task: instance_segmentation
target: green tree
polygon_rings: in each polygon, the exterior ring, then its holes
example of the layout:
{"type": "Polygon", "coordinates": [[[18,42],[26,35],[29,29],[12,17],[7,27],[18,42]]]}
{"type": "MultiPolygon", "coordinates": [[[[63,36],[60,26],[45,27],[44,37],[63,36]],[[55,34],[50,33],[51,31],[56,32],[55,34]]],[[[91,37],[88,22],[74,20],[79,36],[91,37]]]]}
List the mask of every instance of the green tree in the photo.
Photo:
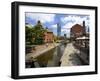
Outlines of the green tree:
{"type": "Polygon", "coordinates": [[[34,42],[34,40],[33,39],[35,34],[33,28],[26,26],[25,27],[25,33],[26,43],[33,44],[34,42]]]}
{"type": "Polygon", "coordinates": [[[43,44],[44,42],[44,33],[48,30],[44,28],[40,21],[38,21],[36,25],[33,27],[26,26],[25,28],[26,38],[26,43],[29,42],[27,43],[34,44],[43,44]]]}
{"type": "Polygon", "coordinates": [[[44,37],[44,33],[46,32],[46,28],[45,30],[40,21],[38,21],[36,25],[33,27],[35,39],[34,43],[37,44],[43,44],[44,42],[44,38],[43,40],[44,37]]]}

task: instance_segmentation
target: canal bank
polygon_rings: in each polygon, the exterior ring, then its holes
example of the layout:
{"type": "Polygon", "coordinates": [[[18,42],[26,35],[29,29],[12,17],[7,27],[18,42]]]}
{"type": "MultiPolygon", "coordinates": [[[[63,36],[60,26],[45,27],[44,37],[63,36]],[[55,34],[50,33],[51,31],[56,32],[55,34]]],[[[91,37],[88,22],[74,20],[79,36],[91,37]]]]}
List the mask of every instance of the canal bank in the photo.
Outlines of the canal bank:
{"type": "MultiPolygon", "coordinates": [[[[41,51],[37,51],[37,54],[36,52],[30,53],[26,55],[26,60],[25,58],[26,62],[26,68],[30,68],[32,64],[32,68],[35,67],[55,67],[60,66],[60,62],[61,56],[62,56],[65,49],[66,45],[65,45],[61,43],[54,43],[56,44],[48,45],[48,47],[45,46],[45,47],[42,46],[41,50],[42,49],[41,51]],[[46,49],[43,49],[44,47],[46,49]]],[[[38,50],[40,50],[39,48],[38,50]]]]}
{"type": "MultiPolygon", "coordinates": [[[[61,67],[64,66],[72,66],[83,65],[83,63],[81,59],[79,58],[78,54],[80,54],[80,50],[75,49],[75,46],[74,48],[73,43],[71,43],[67,44],[67,45],[62,56],[60,61],[61,63],[61,67]]],[[[83,58],[84,58],[84,57],[83,56],[83,58]]]]}
{"type": "MultiPolygon", "coordinates": [[[[62,66],[60,67],[67,66],[73,66],[82,65],[86,65],[79,56],[80,54],[80,50],[76,49],[74,45],[72,44],[74,43],[69,43],[65,45],[66,44],[61,43],[57,43],[57,44],[54,45],[54,44],[43,47],[42,45],[41,51],[39,48],[37,52],[30,53],[26,55],[26,61],[25,65],[26,63],[26,68],[31,68],[46,67],[58,67],[62,66]]],[[[86,55],[85,53],[84,55],[86,55]]],[[[83,58],[85,58],[84,56],[83,58]]],[[[82,56],[82,53],[81,54],[82,56]]]]}
{"type": "Polygon", "coordinates": [[[35,58],[48,51],[54,48],[55,48],[61,44],[57,43],[54,43],[52,44],[48,44],[48,47],[45,43],[45,45],[41,45],[36,47],[36,50],[35,50],[31,53],[26,54],[25,59],[26,61],[30,59],[31,57],[35,58]]]}

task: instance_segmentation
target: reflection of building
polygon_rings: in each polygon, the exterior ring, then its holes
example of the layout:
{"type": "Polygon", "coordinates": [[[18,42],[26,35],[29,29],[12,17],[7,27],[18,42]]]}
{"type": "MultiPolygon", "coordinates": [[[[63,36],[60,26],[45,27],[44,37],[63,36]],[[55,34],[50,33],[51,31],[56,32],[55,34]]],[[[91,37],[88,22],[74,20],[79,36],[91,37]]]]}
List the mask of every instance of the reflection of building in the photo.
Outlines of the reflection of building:
{"type": "Polygon", "coordinates": [[[44,41],[45,43],[49,43],[53,42],[54,38],[53,33],[54,32],[48,31],[46,33],[45,31],[44,41]]]}
{"type": "Polygon", "coordinates": [[[61,35],[61,28],[60,24],[57,24],[57,36],[60,37],[61,35]]]}
{"type": "Polygon", "coordinates": [[[72,27],[70,31],[70,36],[71,38],[75,38],[85,35],[86,32],[85,29],[86,31],[85,26],[85,22],[83,20],[83,26],[82,26],[78,24],[76,24],[73,26],[72,27]]]}

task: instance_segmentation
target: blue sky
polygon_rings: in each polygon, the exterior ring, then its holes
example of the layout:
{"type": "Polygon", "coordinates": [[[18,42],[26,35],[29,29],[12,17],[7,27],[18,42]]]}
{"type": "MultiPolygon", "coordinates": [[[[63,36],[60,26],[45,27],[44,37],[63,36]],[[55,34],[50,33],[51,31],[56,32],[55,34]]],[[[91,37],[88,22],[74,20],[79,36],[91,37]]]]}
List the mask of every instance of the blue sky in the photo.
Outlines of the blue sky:
{"type": "Polygon", "coordinates": [[[61,35],[64,36],[62,35],[67,34],[68,38],[70,35],[70,29],[73,25],[78,24],[82,25],[82,22],[85,21],[87,30],[90,24],[90,16],[88,15],[72,14],[54,14],[44,13],[40,13],[26,12],[25,15],[25,23],[27,23],[33,26],[36,25],[37,21],[40,20],[43,25],[44,28],[48,27],[47,28],[52,31],[53,31],[54,34],[57,35],[57,23],[59,23],[61,27],[61,35]]]}

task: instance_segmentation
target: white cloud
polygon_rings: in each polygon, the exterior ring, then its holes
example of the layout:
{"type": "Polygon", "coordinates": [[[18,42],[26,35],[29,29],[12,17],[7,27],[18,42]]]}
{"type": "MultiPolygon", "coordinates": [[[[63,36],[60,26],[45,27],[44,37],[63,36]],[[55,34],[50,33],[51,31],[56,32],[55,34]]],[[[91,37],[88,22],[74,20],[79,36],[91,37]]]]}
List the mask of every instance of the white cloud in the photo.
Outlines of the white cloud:
{"type": "Polygon", "coordinates": [[[50,26],[53,28],[57,28],[57,24],[54,24],[50,26]]]}
{"type": "Polygon", "coordinates": [[[62,36],[65,34],[68,36],[66,37],[70,37],[70,30],[68,29],[61,29],[62,34],[61,32],[62,36]]]}
{"type": "Polygon", "coordinates": [[[71,31],[68,29],[61,29],[61,32],[65,33],[69,33],[71,31]]]}
{"type": "Polygon", "coordinates": [[[73,25],[74,24],[76,23],[68,23],[64,25],[63,26],[62,28],[66,29],[70,29],[73,25]]]}
{"type": "Polygon", "coordinates": [[[85,21],[85,25],[88,26],[89,26],[90,23],[89,22],[88,16],[82,16],[84,17],[80,16],[71,15],[64,17],[61,18],[61,22],[65,25],[63,25],[61,30],[62,34],[67,34],[67,36],[70,36],[70,29],[73,25],[78,24],[83,25],[83,21],[85,21]]]}
{"type": "Polygon", "coordinates": [[[80,17],[82,16],[73,16],[72,15],[65,17],[61,18],[62,23],[64,23],[64,24],[62,28],[64,28],[68,29],[72,27],[73,25],[78,24],[82,25],[84,20],[87,27],[88,25],[89,27],[89,20],[87,20],[87,17],[89,16],[80,17]]]}
{"type": "Polygon", "coordinates": [[[49,14],[37,13],[26,13],[26,17],[32,18],[31,19],[36,21],[40,20],[42,23],[49,22],[53,22],[55,17],[55,14],[49,14]]]}

